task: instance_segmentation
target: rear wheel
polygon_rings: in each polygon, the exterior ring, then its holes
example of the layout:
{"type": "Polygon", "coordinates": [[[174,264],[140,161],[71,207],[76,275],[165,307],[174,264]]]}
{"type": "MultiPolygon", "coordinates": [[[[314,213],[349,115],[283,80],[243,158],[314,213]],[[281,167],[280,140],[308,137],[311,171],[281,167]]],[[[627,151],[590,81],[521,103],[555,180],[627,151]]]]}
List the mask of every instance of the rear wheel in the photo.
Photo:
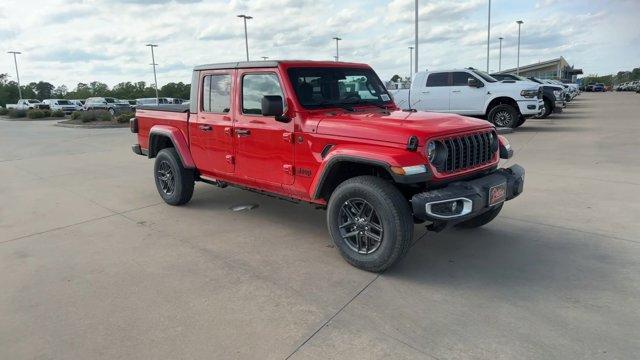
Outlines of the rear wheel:
{"type": "Polygon", "coordinates": [[[501,204],[496,206],[492,209],[478,216],[463,222],[455,225],[455,226],[459,228],[468,229],[480,227],[489,223],[497,217],[501,210],[504,204],[501,204]]]}
{"type": "Polygon", "coordinates": [[[174,205],[182,205],[189,202],[193,194],[194,186],[194,175],[193,170],[184,168],[182,164],[179,156],[175,148],[165,148],[160,151],[156,158],[154,168],[154,175],[157,189],[161,197],[167,204],[174,205]]]}
{"type": "Polygon", "coordinates": [[[492,123],[497,127],[507,127],[512,128],[516,127],[520,113],[512,106],[507,104],[501,104],[492,108],[488,114],[488,121],[492,123]]]}
{"type": "Polygon", "coordinates": [[[413,219],[407,201],[396,187],[383,179],[371,176],[360,176],[345,181],[337,187],[329,200],[327,208],[327,223],[330,234],[334,243],[345,260],[354,266],[367,271],[378,272],[385,270],[404,256],[410,247],[413,234],[413,219]]]}

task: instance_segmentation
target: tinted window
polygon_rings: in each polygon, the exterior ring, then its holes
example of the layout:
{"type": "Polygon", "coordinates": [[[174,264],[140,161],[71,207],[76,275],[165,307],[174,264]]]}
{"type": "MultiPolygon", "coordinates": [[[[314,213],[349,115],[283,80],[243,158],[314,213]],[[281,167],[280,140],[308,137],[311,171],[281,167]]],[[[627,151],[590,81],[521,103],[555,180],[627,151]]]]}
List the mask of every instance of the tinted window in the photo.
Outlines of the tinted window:
{"type": "Polygon", "coordinates": [[[428,75],[426,86],[429,87],[435,87],[448,86],[448,73],[433,73],[428,75]]]}
{"type": "Polygon", "coordinates": [[[242,94],[242,105],[243,113],[261,115],[261,102],[264,95],[278,95],[284,98],[278,78],[276,74],[248,74],[243,77],[242,94]]]}
{"type": "Polygon", "coordinates": [[[471,75],[465,72],[454,72],[453,75],[453,86],[468,86],[468,79],[472,79],[475,78],[471,75]]]}
{"type": "Polygon", "coordinates": [[[222,74],[218,75],[209,75],[204,77],[203,96],[203,109],[205,112],[220,113],[228,113],[230,110],[230,100],[231,76],[227,74],[222,74]]]}

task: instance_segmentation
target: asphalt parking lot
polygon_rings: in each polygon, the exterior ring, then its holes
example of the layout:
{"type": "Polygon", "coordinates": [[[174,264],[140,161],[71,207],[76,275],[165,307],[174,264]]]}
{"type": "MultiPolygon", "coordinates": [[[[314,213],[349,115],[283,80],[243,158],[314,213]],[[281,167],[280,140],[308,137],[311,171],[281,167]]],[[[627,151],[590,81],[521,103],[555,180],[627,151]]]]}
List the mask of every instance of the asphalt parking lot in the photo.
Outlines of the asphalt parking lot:
{"type": "Polygon", "coordinates": [[[563,113],[544,120],[531,120],[508,136],[517,154],[509,162],[522,164],[528,172],[524,195],[508,203],[498,219],[480,230],[427,233],[417,225],[415,245],[403,262],[379,276],[350,267],[330,244],[323,211],[235,189],[198,184],[192,202],[183,208],[162,204],[152,181],[152,162],[131,153],[134,136],[126,129],[73,129],[54,127],[52,122],[0,121],[0,359],[285,359],[365,358],[486,359],[635,359],[640,353],[640,95],[633,93],[583,93],[563,113]],[[230,206],[257,203],[256,209],[234,213],[230,206]]]}

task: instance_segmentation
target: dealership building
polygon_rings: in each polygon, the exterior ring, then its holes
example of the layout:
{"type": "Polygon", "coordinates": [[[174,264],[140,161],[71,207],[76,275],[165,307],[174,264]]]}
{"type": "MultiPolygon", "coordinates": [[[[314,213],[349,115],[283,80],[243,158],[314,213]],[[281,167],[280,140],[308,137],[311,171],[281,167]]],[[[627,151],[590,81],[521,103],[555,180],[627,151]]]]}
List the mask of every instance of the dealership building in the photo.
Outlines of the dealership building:
{"type": "MultiPolygon", "coordinates": [[[[561,56],[558,58],[546,61],[541,61],[537,63],[523,66],[520,66],[519,75],[526,77],[536,77],[542,79],[555,79],[567,82],[575,83],[578,75],[583,74],[582,69],[576,69],[567,62],[565,58],[561,56]]],[[[499,73],[512,74],[516,74],[517,69],[515,68],[500,71],[499,73]]]]}

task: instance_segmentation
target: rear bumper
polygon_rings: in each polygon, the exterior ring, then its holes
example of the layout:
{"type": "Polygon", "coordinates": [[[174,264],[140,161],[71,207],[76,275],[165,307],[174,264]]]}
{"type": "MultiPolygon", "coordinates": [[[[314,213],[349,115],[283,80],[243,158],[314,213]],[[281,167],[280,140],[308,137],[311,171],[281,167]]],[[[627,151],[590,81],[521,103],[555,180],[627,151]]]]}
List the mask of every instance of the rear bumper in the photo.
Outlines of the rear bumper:
{"type": "Polygon", "coordinates": [[[502,196],[506,202],[522,194],[524,183],[524,169],[517,164],[505,169],[501,169],[477,179],[452,183],[444,188],[425,192],[414,195],[411,200],[414,217],[424,220],[433,221],[444,221],[450,223],[457,223],[477,216],[489,210],[500,203],[490,206],[490,196],[502,196]],[[438,206],[450,204],[455,201],[457,209],[455,213],[444,213],[439,210],[438,206]],[[501,185],[505,183],[505,193],[498,194],[492,190],[501,185]]]}
{"type": "Polygon", "coordinates": [[[146,156],[148,155],[148,151],[146,149],[140,148],[142,147],[138,144],[134,144],[136,145],[132,145],[132,150],[135,154],[140,155],[146,156]]]}

